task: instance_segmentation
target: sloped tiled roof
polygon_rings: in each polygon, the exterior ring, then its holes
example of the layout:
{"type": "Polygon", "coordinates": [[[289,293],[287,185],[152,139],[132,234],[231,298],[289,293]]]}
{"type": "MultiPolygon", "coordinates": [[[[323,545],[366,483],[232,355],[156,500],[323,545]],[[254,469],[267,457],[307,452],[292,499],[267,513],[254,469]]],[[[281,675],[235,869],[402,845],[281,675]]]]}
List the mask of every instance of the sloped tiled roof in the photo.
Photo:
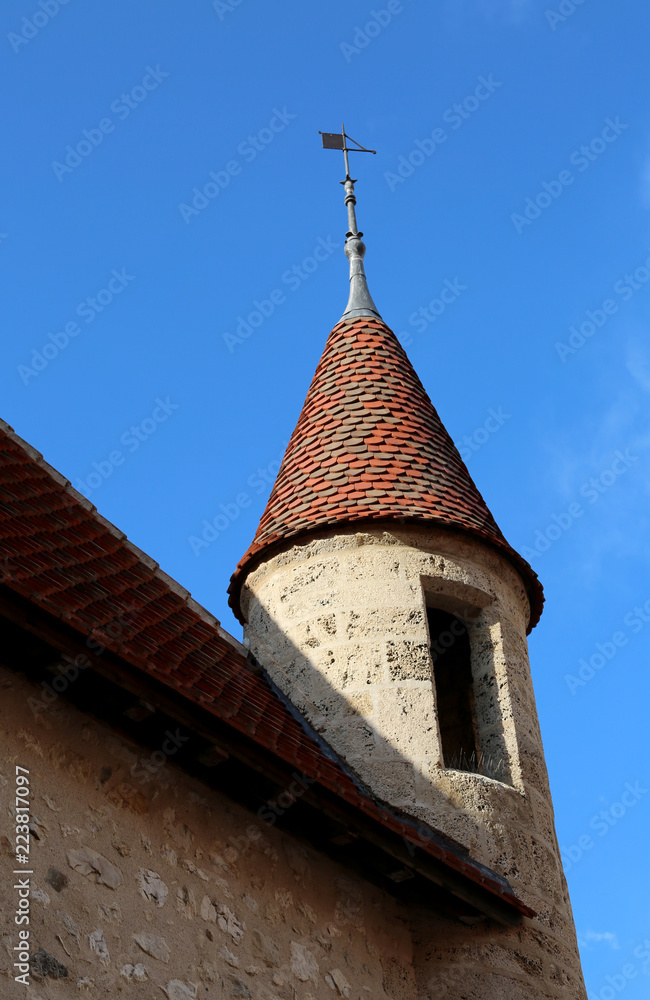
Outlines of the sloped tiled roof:
{"type": "Polygon", "coordinates": [[[531,629],[538,621],[543,602],[543,591],[534,570],[507,543],[469,473],[397,338],[381,320],[365,317],[339,322],[330,334],[254,539],[232,577],[230,601],[239,616],[239,592],[245,573],[268,547],[300,535],[336,525],[369,520],[427,521],[468,532],[497,548],[515,565],[525,581],[531,601],[531,629]]]}
{"type": "Polygon", "coordinates": [[[119,657],[159,679],[192,701],[213,709],[222,719],[266,748],[278,750],[290,764],[311,769],[335,789],[340,776],[339,770],[306,735],[263,678],[247,665],[245,648],[221,628],[218,621],[108,521],[59,474],[5,425],[0,423],[0,578],[14,591],[85,635],[94,637],[119,657]]]}
{"type": "Polygon", "coordinates": [[[371,798],[294,711],[281,699],[262,671],[251,668],[244,648],[221,628],[219,622],[107,520],[5,423],[0,420],[0,583],[38,609],[78,632],[82,639],[93,637],[135,672],[145,673],[172,690],[185,706],[199,706],[237,732],[245,735],[272,758],[296,768],[320,786],[391,831],[524,914],[532,916],[534,912],[510,892],[505,879],[450,847],[433,831],[429,837],[371,798]]]}

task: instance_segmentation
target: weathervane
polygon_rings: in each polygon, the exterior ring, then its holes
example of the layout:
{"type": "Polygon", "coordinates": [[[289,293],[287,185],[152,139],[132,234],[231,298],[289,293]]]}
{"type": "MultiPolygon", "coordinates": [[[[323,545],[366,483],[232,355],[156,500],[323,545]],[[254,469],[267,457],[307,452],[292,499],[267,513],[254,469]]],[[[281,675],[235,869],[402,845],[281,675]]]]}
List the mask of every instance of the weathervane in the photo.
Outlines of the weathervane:
{"type": "Polygon", "coordinates": [[[369,292],[363,262],[366,248],[361,238],[364,234],[358,230],[355,210],[356,200],[354,192],[355,180],[350,177],[348,152],[367,152],[375,154],[375,150],[366,149],[346,134],[343,124],[341,133],[327,133],[321,132],[323,148],[343,150],[346,175],[343,183],[345,191],[345,202],[348,214],[348,230],[346,234],[345,253],[350,263],[350,294],[347,306],[342,319],[371,315],[382,319],[369,292]],[[349,147],[348,142],[354,143],[354,147],[349,147]]]}

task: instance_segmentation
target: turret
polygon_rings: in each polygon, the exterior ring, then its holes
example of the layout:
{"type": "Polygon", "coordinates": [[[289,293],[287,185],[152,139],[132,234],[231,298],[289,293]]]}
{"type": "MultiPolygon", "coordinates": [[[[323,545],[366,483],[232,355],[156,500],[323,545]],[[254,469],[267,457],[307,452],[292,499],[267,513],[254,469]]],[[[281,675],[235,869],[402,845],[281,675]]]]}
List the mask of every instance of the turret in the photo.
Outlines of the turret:
{"type": "MultiPolygon", "coordinates": [[[[350,262],[351,294],[343,317],[330,333],[255,538],[237,568],[231,584],[231,605],[242,622],[251,654],[372,795],[394,809],[444,833],[511,881],[513,888],[539,915],[514,937],[501,930],[489,944],[530,958],[530,967],[521,959],[522,998],[551,996],[546,987],[557,969],[559,996],[584,997],[574,927],[554,829],[553,813],[527,653],[527,634],[539,620],[544,596],[536,574],[503,536],[395,335],[381,318],[369,293],[363,263],[364,248],[354,214],[354,185],[347,166],[346,136],[343,132],[349,228],[345,250],[350,262]]],[[[441,961],[450,949],[473,949],[477,977],[487,976],[478,997],[506,996],[489,985],[484,934],[465,931],[427,947],[441,961]]],[[[445,996],[465,997],[461,980],[445,996]]]]}

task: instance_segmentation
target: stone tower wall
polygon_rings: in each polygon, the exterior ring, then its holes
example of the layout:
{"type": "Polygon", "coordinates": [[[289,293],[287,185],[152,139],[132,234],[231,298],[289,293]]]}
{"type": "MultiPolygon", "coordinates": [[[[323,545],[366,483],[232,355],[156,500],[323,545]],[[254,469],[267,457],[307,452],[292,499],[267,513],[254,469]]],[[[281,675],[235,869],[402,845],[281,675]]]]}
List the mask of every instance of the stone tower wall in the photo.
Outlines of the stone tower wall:
{"type": "Polygon", "coordinates": [[[426,946],[426,965],[458,969],[459,954],[481,989],[476,994],[463,992],[463,982],[449,983],[448,997],[584,996],[574,926],[554,828],[553,811],[528,662],[526,635],[529,607],[522,580],[508,561],[473,538],[435,529],[392,528],[391,532],[346,530],[291,547],[257,566],[247,577],[242,593],[246,641],[276,682],[377,798],[439,829],[466,847],[472,856],[508,878],[515,892],[539,914],[525,929],[492,933],[459,927],[450,937],[435,936],[426,946]],[[426,615],[427,603],[458,615],[468,622],[480,743],[493,761],[501,761],[500,780],[443,768],[426,615]],[[521,994],[503,993],[493,979],[484,980],[486,960],[497,952],[527,987],[521,994]]]}

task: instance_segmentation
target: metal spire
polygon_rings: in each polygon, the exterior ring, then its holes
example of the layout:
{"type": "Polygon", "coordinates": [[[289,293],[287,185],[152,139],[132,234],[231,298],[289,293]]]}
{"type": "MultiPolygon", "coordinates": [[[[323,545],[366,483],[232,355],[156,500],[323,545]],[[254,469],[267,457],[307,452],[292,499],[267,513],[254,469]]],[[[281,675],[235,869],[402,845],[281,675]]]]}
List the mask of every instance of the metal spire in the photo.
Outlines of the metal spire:
{"type": "Polygon", "coordinates": [[[380,315],[369,291],[363,263],[366,247],[361,238],[364,234],[358,230],[355,210],[356,200],[354,192],[355,181],[350,175],[348,153],[354,151],[376,153],[376,151],[366,149],[346,134],[343,124],[341,134],[321,132],[323,148],[340,149],[344,154],[346,177],[343,183],[345,191],[345,202],[348,214],[348,229],[344,251],[350,263],[350,294],[346,309],[343,314],[342,319],[371,315],[381,319],[380,315]],[[347,141],[353,142],[356,148],[348,148],[347,141]]]}

